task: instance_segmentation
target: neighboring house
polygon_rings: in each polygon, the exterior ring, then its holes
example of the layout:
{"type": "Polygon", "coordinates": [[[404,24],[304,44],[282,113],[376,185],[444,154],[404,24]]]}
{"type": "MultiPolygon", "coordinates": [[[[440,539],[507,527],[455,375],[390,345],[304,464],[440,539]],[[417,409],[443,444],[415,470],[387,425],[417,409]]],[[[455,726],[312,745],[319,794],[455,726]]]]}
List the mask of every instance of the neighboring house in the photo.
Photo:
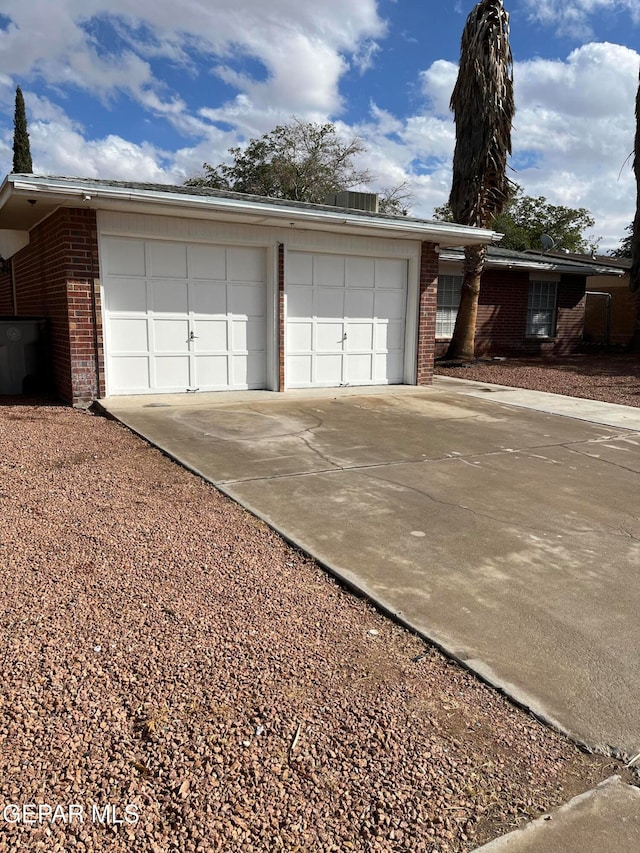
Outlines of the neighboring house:
{"type": "Polygon", "coordinates": [[[10,174],[0,188],[0,256],[11,259],[10,272],[0,275],[0,307],[4,313],[48,318],[53,375],[58,396],[74,405],[108,395],[254,389],[279,389],[403,383],[428,384],[432,381],[435,340],[438,251],[497,240],[493,231],[350,209],[290,202],[196,188],[10,174]]]}
{"type": "MultiPolygon", "coordinates": [[[[613,265],[600,263],[590,259],[590,263],[579,262],[563,255],[551,255],[539,253],[522,253],[491,246],[488,250],[485,268],[482,275],[475,338],[477,355],[560,355],[575,351],[582,342],[588,276],[597,275],[615,280],[622,272],[613,265]]],[[[436,356],[441,357],[446,353],[453,331],[459,303],[462,274],[463,251],[454,249],[443,249],[440,254],[440,271],[437,301],[436,356]]]]}
{"type": "Polygon", "coordinates": [[[604,255],[592,255],[566,254],[554,255],[588,265],[602,265],[619,270],[619,276],[603,275],[589,275],[587,279],[587,294],[585,310],[584,339],[586,343],[601,344],[608,344],[612,346],[629,346],[636,327],[638,312],[640,312],[640,295],[632,294],[629,287],[631,259],[615,258],[604,255]]]}

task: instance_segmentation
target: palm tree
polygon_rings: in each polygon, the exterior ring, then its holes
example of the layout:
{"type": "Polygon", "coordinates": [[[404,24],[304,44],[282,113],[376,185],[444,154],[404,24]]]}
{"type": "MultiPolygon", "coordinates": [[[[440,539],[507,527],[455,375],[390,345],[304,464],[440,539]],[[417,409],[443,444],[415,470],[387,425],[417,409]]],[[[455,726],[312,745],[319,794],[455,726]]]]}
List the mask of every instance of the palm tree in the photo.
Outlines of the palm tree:
{"type": "MultiPolygon", "coordinates": [[[[456,126],[456,143],[453,161],[453,178],[449,203],[456,223],[487,228],[503,209],[511,194],[512,185],[506,175],[507,159],[511,151],[511,129],[515,107],[513,91],[513,61],[509,41],[509,16],[500,0],[481,0],[470,13],[462,35],[459,72],[450,103],[456,126]]],[[[486,246],[465,248],[464,274],[460,303],[453,335],[446,357],[467,360],[474,359],[474,342],[481,273],[485,262],[486,246]]]]}
{"type": "Polygon", "coordinates": [[[634,302],[636,306],[636,326],[630,347],[635,351],[640,351],[640,84],[636,96],[635,114],[636,118],[636,128],[634,148],[634,157],[633,166],[636,180],[637,190],[636,212],[631,231],[631,253],[632,261],[629,286],[634,296],[634,302]]]}

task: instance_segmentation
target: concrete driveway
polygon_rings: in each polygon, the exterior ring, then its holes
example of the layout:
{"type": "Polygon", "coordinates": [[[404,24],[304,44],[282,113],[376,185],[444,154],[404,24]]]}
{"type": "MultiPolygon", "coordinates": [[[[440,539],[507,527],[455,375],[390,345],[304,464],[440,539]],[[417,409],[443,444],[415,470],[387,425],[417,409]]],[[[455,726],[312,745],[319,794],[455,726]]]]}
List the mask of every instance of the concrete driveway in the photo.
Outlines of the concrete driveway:
{"type": "Polygon", "coordinates": [[[585,402],[571,408],[572,418],[536,410],[527,394],[471,383],[441,381],[432,388],[397,387],[381,390],[242,394],[108,399],[103,406],[121,421],[198,472],[372,598],[533,711],[587,746],[632,757],[640,748],[640,411],[585,402]]]}

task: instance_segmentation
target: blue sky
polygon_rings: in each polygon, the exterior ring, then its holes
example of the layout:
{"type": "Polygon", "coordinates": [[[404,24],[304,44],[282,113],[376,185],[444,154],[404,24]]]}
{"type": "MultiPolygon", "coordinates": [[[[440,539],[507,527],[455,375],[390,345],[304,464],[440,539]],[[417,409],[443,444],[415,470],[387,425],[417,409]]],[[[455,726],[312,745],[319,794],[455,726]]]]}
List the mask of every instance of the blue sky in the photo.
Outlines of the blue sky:
{"type": "MultiPolygon", "coordinates": [[[[457,71],[460,37],[473,0],[325,0],[316,4],[295,0],[170,0],[1,0],[0,13],[0,173],[11,171],[14,93],[19,83],[25,95],[35,172],[43,174],[179,183],[200,171],[204,161],[216,164],[227,157],[227,149],[268,131],[292,117],[334,122],[345,137],[360,135],[368,148],[361,164],[377,177],[369,189],[381,189],[409,179],[413,193],[412,214],[427,217],[448,197],[455,129],[447,106],[457,71]]],[[[616,246],[635,208],[635,189],[630,158],[635,128],[634,105],[640,62],[640,0],[507,0],[515,65],[516,114],[513,138],[512,177],[531,195],[545,195],[552,203],[587,207],[597,220],[592,232],[603,250],[616,246]]]]}

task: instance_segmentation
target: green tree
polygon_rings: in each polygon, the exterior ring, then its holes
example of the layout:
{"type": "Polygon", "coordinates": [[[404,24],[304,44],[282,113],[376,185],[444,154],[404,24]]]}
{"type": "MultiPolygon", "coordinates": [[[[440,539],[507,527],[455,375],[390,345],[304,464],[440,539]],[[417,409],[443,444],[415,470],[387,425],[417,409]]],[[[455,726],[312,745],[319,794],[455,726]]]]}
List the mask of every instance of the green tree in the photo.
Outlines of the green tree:
{"type": "Polygon", "coordinates": [[[633,226],[633,222],[624,228],[628,232],[626,237],[621,238],[619,247],[610,251],[609,256],[620,259],[631,258],[632,256],[632,246],[633,226]]]}
{"type": "MultiPolygon", "coordinates": [[[[455,221],[465,225],[488,227],[501,212],[511,196],[512,186],[506,175],[507,159],[511,151],[511,131],[515,107],[513,89],[513,62],[509,39],[509,16],[500,0],[481,0],[469,14],[462,36],[458,77],[450,100],[456,127],[456,142],[453,161],[453,177],[449,203],[455,221]]],[[[453,334],[446,358],[474,359],[474,343],[481,274],[485,263],[486,245],[465,248],[461,298],[453,334]]]]}
{"type": "Polygon", "coordinates": [[[410,209],[413,198],[413,194],[410,189],[410,184],[409,180],[404,180],[395,186],[382,189],[379,193],[379,212],[391,215],[399,215],[406,216],[410,213],[410,209]]]}
{"type": "MultiPolygon", "coordinates": [[[[574,208],[550,204],[544,196],[534,197],[526,195],[520,186],[515,185],[513,194],[501,213],[495,216],[490,225],[495,231],[505,234],[499,246],[517,251],[541,250],[541,235],[546,234],[553,239],[556,247],[579,253],[595,250],[596,244],[583,235],[585,231],[596,223],[587,208],[574,208]]],[[[434,210],[434,217],[439,220],[453,221],[453,215],[448,205],[444,205],[434,210]]]]}
{"type": "Polygon", "coordinates": [[[14,126],[13,155],[13,173],[33,173],[33,168],[30,148],[29,135],[27,129],[27,122],[24,98],[20,87],[18,86],[16,90],[15,101],[14,126]]]}
{"type": "MultiPolygon", "coordinates": [[[[244,148],[236,147],[229,149],[232,161],[214,166],[207,163],[203,164],[203,173],[186,181],[186,186],[205,187],[318,204],[324,203],[327,196],[340,191],[365,185],[373,181],[370,172],[355,165],[356,158],[365,151],[365,145],[358,136],[346,141],[341,139],[332,123],[318,123],[303,121],[294,117],[290,123],[282,125],[258,138],[250,139],[244,148]]],[[[381,191],[378,210],[389,215],[406,215],[412,197],[406,180],[397,186],[381,191]]]]}
{"type": "Polygon", "coordinates": [[[346,142],[339,137],[334,124],[307,122],[294,118],[289,124],[281,125],[259,138],[250,140],[244,149],[237,147],[228,149],[233,161],[215,166],[205,163],[202,175],[186,181],[188,186],[204,186],[283,199],[322,203],[327,195],[368,183],[371,179],[370,173],[355,166],[354,159],[365,150],[364,143],[357,136],[346,142]]]}

